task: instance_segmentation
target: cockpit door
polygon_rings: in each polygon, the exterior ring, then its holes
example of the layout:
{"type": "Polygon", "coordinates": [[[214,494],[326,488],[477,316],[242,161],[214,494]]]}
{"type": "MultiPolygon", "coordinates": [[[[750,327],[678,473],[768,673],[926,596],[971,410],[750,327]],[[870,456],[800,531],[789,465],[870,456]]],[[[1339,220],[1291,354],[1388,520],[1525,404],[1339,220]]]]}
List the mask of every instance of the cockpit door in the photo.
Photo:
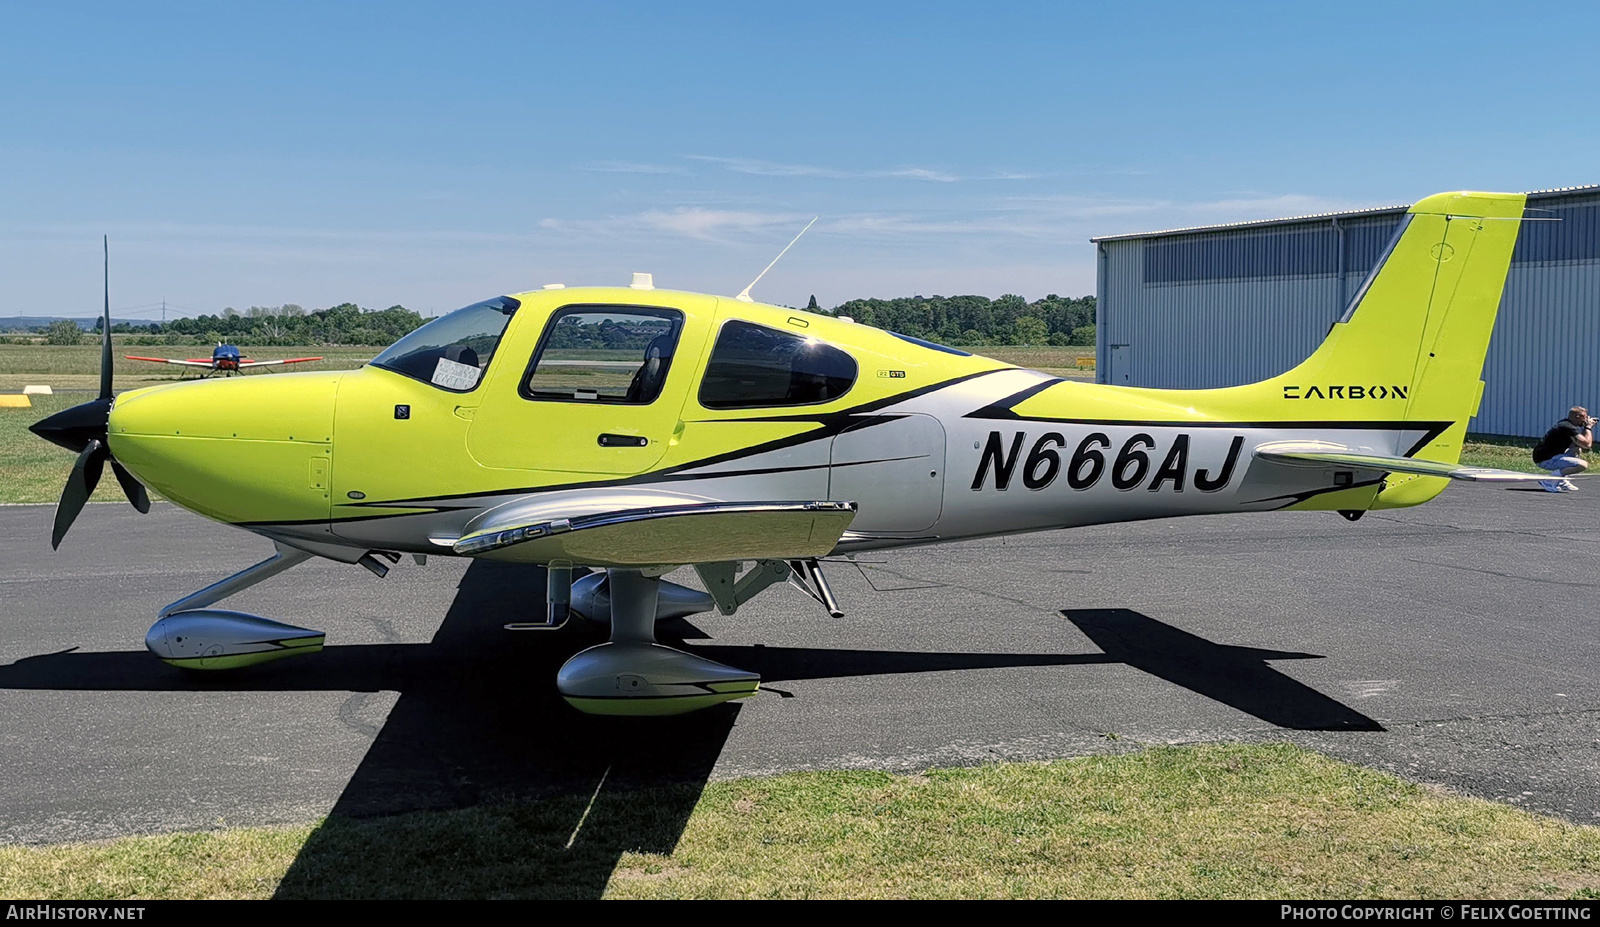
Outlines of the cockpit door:
{"type": "Polygon", "coordinates": [[[484,388],[481,406],[474,411],[467,438],[469,452],[482,466],[500,469],[557,471],[612,476],[646,472],[661,459],[679,427],[679,416],[691,386],[698,380],[698,367],[715,308],[714,298],[673,294],[669,305],[578,304],[556,307],[540,324],[520,325],[513,344],[502,348],[495,361],[498,368],[484,388]]]}

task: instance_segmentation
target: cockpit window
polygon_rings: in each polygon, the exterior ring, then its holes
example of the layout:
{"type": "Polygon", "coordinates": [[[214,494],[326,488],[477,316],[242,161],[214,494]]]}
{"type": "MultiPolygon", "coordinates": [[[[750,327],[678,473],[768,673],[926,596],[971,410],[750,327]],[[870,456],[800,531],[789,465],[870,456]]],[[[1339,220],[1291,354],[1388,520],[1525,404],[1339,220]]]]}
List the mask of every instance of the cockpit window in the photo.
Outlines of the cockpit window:
{"type": "Polygon", "coordinates": [[[553,315],[519,391],[524,398],[537,401],[586,402],[642,405],[654,402],[666,383],[683,325],[683,314],[675,310],[637,307],[576,306],[561,309],[553,315]]]}
{"type": "Polygon", "coordinates": [[[700,405],[713,409],[803,405],[827,402],[844,395],[854,384],[858,366],[850,355],[815,338],[772,329],[733,319],[723,326],[715,343],[699,392],[700,405]]]}
{"type": "Polygon", "coordinates": [[[393,371],[453,392],[468,392],[476,388],[489,364],[503,333],[521,303],[512,297],[498,297],[457,310],[432,321],[402,338],[374,358],[372,365],[393,371]]]}

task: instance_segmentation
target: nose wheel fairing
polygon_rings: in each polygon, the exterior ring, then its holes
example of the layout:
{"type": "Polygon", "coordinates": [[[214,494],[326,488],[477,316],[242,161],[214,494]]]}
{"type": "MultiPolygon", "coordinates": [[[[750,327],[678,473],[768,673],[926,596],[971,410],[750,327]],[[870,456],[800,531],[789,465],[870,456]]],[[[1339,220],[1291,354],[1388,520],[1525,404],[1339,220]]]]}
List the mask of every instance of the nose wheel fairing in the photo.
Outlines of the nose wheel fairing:
{"type": "Polygon", "coordinates": [[[223,670],[243,667],[322,650],[325,639],[324,633],[241,612],[219,609],[196,609],[174,613],[162,618],[148,631],[146,648],[169,665],[191,670],[223,670]]]}

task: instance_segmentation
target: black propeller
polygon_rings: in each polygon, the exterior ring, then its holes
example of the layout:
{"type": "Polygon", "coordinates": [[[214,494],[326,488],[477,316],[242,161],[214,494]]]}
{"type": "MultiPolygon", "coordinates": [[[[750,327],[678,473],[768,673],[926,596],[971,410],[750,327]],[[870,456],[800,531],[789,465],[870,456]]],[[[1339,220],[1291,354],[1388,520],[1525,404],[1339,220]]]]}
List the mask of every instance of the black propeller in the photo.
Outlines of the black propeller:
{"type": "Polygon", "coordinates": [[[104,242],[106,267],[106,283],[103,326],[100,393],[96,399],[61,411],[30,426],[30,430],[40,437],[79,454],[57,505],[52,534],[52,547],[56,548],[94,491],[103,472],[104,464],[109,461],[117,480],[131,504],[143,514],[149,511],[150,503],[146,490],[131,473],[111,457],[108,435],[109,414],[113,403],[112,376],[112,346],[110,328],[108,242],[104,242]]]}

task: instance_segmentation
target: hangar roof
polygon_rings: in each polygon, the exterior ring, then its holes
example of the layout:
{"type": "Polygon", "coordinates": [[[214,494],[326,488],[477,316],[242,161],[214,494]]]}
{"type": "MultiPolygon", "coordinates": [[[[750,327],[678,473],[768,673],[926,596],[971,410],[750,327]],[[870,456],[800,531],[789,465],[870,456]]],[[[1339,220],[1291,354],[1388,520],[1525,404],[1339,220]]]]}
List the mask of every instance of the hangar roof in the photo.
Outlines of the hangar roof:
{"type": "MultiPolygon", "coordinates": [[[[1272,219],[1177,228],[1155,231],[1091,237],[1090,241],[1096,243],[1119,240],[1144,239],[1239,229],[1256,228],[1295,224],[1324,219],[1362,218],[1403,213],[1410,208],[1410,204],[1405,204],[1336,212],[1330,212],[1272,219]]],[[[1586,185],[1530,191],[1526,195],[1531,199],[1541,199],[1583,194],[1600,193],[1600,185],[1586,185]]]]}

